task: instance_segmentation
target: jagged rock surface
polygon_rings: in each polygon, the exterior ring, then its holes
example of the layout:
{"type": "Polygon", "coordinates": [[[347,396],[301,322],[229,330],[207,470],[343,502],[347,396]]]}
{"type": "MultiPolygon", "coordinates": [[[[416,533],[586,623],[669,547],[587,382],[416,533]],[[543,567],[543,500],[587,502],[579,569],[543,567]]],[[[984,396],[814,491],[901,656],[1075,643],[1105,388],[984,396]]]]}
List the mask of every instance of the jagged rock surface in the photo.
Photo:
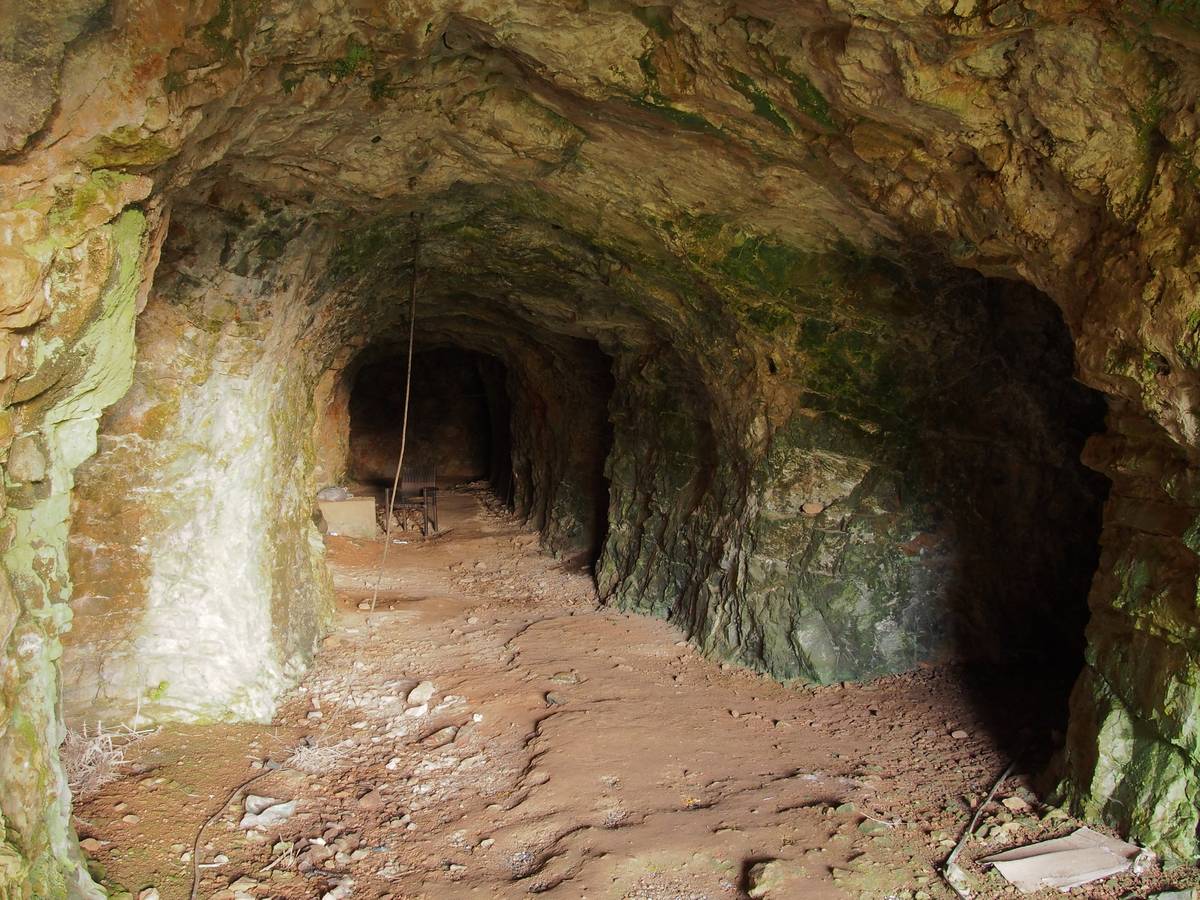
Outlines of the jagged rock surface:
{"type": "MultiPolygon", "coordinates": [[[[0,267],[5,461],[4,566],[11,589],[0,592],[0,766],[5,827],[0,876],[41,896],[88,888],[68,828],[68,800],[56,757],[59,640],[71,621],[67,522],[75,468],[93,452],[95,420],[131,384],[134,315],[140,310],[135,387],[107,417],[101,453],[83,471],[73,529],[78,626],[65,661],[73,697],[96,687],[86,660],[115,660],[105,703],[180,716],[264,715],[319,633],[328,596],[307,506],[315,483],[345,465],[345,372],[360,349],[400,335],[414,211],[421,211],[427,334],[498,356],[510,372],[516,502],[563,551],[588,543],[607,418],[611,423],[609,529],[599,579],[610,602],[682,618],[705,647],[784,677],[842,678],[899,668],[944,650],[948,579],[929,560],[962,549],[961,533],[938,528],[985,459],[950,452],[921,388],[941,389],[948,372],[1005,347],[1034,361],[1059,359],[987,320],[989,282],[949,275],[953,266],[1030,284],[1062,309],[1082,380],[1107,396],[1109,418],[1085,457],[1110,480],[1083,672],[1073,698],[1064,783],[1078,806],[1177,857],[1194,855],[1198,796],[1196,394],[1200,269],[1196,252],[1200,19],[1188,4],[842,0],[804,4],[431,2],[408,5],[211,1],[138,7],[70,4],[6,21],[0,267]],[[212,652],[196,653],[198,680],[216,673],[221,690],[208,698],[166,662],[183,628],[198,651],[235,629],[259,642],[267,668],[244,672],[212,652]],[[233,560],[207,532],[218,525],[240,536],[233,581],[213,578],[233,560]],[[608,388],[614,400],[576,430],[565,423],[608,388]],[[237,591],[242,619],[220,615],[237,591]],[[918,498],[945,473],[932,507],[918,498]]],[[[1083,434],[1049,426],[1057,402],[1087,407],[1087,395],[985,372],[961,390],[1002,396],[1001,411],[1024,408],[1000,455],[1034,485],[1006,506],[1054,535],[1075,495],[1096,496],[1070,460],[1083,434]]],[[[995,439],[996,419],[963,414],[961,436],[995,439]]],[[[1031,567],[1038,590],[1066,575],[1031,567]]],[[[1036,297],[1002,292],[1014,308],[1036,308],[1036,297]]],[[[1047,349],[1063,337],[1039,325],[1047,349]]]]}

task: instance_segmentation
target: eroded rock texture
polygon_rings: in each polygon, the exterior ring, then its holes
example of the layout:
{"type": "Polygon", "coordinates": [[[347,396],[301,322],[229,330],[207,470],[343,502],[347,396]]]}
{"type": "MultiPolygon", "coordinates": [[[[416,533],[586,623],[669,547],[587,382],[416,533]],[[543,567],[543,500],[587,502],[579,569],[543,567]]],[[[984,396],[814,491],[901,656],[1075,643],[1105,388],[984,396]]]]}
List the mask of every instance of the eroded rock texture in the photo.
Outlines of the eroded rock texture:
{"type": "Polygon", "coordinates": [[[192,4],[69,4],[0,21],[4,102],[0,263],[6,499],[0,625],[1,880],[37,897],[89,891],[67,821],[68,800],[57,761],[60,642],[67,703],[155,717],[262,717],[305,660],[324,624],[329,599],[309,510],[313,490],[343,474],[348,452],[349,375],[365,350],[402,341],[415,232],[419,227],[423,341],[491,355],[503,368],[513,464],[506,491],[561,553],[601,551],[597,577],[608,602],[677,618],[708,649],[784,678],[858,678],[957,652],[1003,620],[1033,626],[1010,634],[1004,653],[1060,626],[1069,647],[1104,483],[1074,462],[1102,402],[1068,378],[1073,343],[1077,377],[1107,398],[1107,422],[1084,456],[1111,484],[1091,593],[1085,668],[1074,693],[1063,783],[1076,805],[1178,858],[1195,854],[1199,777],[1196,456],[1198,125],[1200,19],[1191,4],[841,0],[817,3],[419,2],[411,4],[203,1],[192,4]]]}

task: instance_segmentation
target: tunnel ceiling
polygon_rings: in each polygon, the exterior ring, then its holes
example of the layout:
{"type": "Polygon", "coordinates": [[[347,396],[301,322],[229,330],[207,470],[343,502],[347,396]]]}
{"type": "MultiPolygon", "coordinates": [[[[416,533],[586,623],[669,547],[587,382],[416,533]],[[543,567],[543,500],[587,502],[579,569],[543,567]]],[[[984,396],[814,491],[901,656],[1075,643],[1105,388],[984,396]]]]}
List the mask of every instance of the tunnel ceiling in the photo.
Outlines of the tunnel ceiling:
{"type": "MultiPolygon", "coordinates": [[[[1160,13],[1148,2],[1102,16],[1095,4],[939,2],[640,6],[632,3],[410,5],[207,2],[185,12],[168,5],[136,15],[82,0],[68,17],[30,11],[12,27],[71,40],[53,118],[54,78],[15,98],[4,138],[13,150],[44,150],[24,179],[48,178],[62,195],[97,190],[63,175],[100,169],[153,178],[155,194],[181,217],[196,197],[231,211],[254,203],[282,205],[291,228],[264,234],[272,252],[306,222],[328,230],[353,249],[390,235],[385,220],[423,212],[431,289],[473,277],[485,298],[558,295],[546,308],[578,332],[595,331],[628,310],[631,340],[648,326],[617,284],[606,299],[597,285],[623,272],[668,286],[655,298],[754,287],[782,260],[771,252],[817,254],[839,249],[903,259],[927,252],[988,273],[1026,279],[1059,300],[1074,331],[1086,330],[1085,310],[1108,314],[1109,281],[1145,280],[1150,256],[1180,246],[1181,234],[1166,216],[1132,227],[1151,202],[1170,204],[1195,167],[1188,148],[1195,122],[1187,91],[1197,78],[1187,13],[1160,13]],[[560,279],[588,299],[572,304],[561,299],[560,279]],[[1105,250],[1110,266],[1093,265],[1094,249],[1105,250]],[[71,113],[86,104],[85,126],[71,113]]],[[[29,62],[53,71],[60,45],[48,39],[29,62]]],[[[1083,360],[1091,380],[1113,381],[1100,358],[1083,360]]],[[[106,188],[128,198],[152,189],[137,180],[106,188]]],[[[685,311],[666,308],[648,312],[662,320],[685,311]]],[[[1182,286],[1159,282],[1152,289],[1170,294],[1182,286]]]]}
{"type": "Polygon", "coordinates": [[[1063,795],[1078,808],[1183,857],[1194,853],[1200,764],[1196,611],[1200,333],[1199,14],[1183,0],[821,0],[817,2],[309,2],[238,0],[148,3],[67,0],[9,11],[0,22],[0,446],[6,448],[0,634],[17,666],[0,669],[0,773],[21,772],[0,794],[16,850],[46,886],[80,874],[56,747],[60,703],[196,719],[267,717],[328,623],[330,591],[310,513],[313,488],[338,476],[347,426],[345,377],[363,349],[404,343],[414,250],[417,254],[419,342],[490,353],[503,363],[511,410],[513,503],[561,553],[603,539],[596,580],[609,603],[672,618],[706,651],[782,678],[831,681],[903,670],[957,642],[987,649],[991,625],[1021,618],[973,587],[1002,592],[1054,635],[1060,595],[1081,601],[1093,568],[1085,665],[1073,699],[1063,795]],[[1095,568],[1100,491],[1078,459],[1112,479],[1095,568]],[[218,535],[253,518],[272,523],[239,545],[218,535]],[[1095,435],[1099,406],[1071,374],[1107,399],[1105,434],[1095,435]],[[227,652],[255,635],[268,654],[227,652]],[[4,730],[18,711],[31,726],[4,730]]]}
{"type": "MultiPolygon", "coordinates": [[[[643,6],[621,2],[562,4],[307,4],[214,2],[185,11],[166,5],[129,17],[123,7],[81,2],[71,18],[30,11],[18,27],[71,37],[54,116],[46,119],[55,79],[14,100],[5,143],[38,159],[20,183],[47,178],[67,204],[98,188],[85,174],[98,169],[136,176],[128,183],[100,186],[122,198],[152,194],[181,218],[197,198],[233,213],[252,205],[280,207],[285,224],[262,235],[271,254],[301,229],[323,229],[348,249],[341,263],[362,267],[373,240],[404,246],[403,230],[387,226],[415,211],[424,214],[429,291],[537,307],[574,333],[597,333],[624,317],[623,340],[645,340],[657,326],[680,326],[689,306],[713,310],[705,295],[776,288],[797,255],[852,250],[927,266],[928,255],[992,274],[1027,279],[1062,304],[1080,341],[1086,378],[1108,389],[1158,391],[1133,371],[1116,371],[1086,319],[1112,316],[1114,284],[1148,281],[1151,257],[1179,252],[1185,236],[1172,216],[1144,216],[1150,206],[1186,203],[1195,122],[1189,92],[1197,77],[1188,14],[1132,3],[1120,14],[1094,4],[940,2],[643,6]]],[[[1149,332],[1170,362],[1184,334],[1143,317],[1127,324],[1131,333],[1149,332]]],[[[1165,397],[1158,410],[1176,434],[1195,428],[1165,397]]],[[[377,266],[383,280],[363,292],[392,290],[396,258],[377,266]]],[[[35,62],[53,72],[56,43],[48,40],[35,62]]],[[[1160,278],[1147,288],[1170,297],[1184,286],[1160,278]]]]}

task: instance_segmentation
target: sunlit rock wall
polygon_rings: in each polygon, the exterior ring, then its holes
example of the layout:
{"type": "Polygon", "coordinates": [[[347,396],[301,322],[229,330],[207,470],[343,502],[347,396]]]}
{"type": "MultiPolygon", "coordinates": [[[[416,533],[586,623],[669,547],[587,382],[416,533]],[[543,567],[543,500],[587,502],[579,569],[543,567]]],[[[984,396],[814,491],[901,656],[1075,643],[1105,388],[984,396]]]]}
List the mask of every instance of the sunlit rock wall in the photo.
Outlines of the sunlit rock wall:
{"type": "Polygon", "coordinates": [[[106,417],[101,451],[79,473],[71,554],[76,579],[74,627],[67,641],[64,678],[68,715],[86,720],[126,721],[137,713],[149,720],[270,719],[276,697],[305,667],[330,613],[330,589],[320,539],[312,521],[313,473],[313,388],[321,363],[303,341],[313,322],[313,305],[307,302],[306,259],[262,253],[264,225],[243,225],[234,243],[222,246],[220,217],[196,215],[188,223],[207,226],[208,234],[173,234],[167,245],[169,254],[138,324],[139,359],[132,390],[106,417]]]}
{"type": "Polygon", "coordinates": [[[59,663],[73,614],[67,602],[73,589],[65,555],[75,469],[96,450],[97,419],[129,387],[134,361],[134,323],[152,244],[144,211],[121,209],[145,193],[149,185],[115,177],[99,180],[80,179],[60,192],[58,202],[35,202],[7,228],[29,229],[22,237],[38,239],[25,285],[8,281],[10,301],[24,296],[26,306],[9,307],[8,324],[43,325],[8,344],[6,375],[25,378],[8,392],[9,405],[2,417],[5,492],[0,527],[3,567],[0,589],[0,765],[5,784],[0,792],[0,891],[33,896],[99,896],[78,864],[79,852],[69,821],[69,793],[56,751],[64,735],[59,712],[59,663]]]}

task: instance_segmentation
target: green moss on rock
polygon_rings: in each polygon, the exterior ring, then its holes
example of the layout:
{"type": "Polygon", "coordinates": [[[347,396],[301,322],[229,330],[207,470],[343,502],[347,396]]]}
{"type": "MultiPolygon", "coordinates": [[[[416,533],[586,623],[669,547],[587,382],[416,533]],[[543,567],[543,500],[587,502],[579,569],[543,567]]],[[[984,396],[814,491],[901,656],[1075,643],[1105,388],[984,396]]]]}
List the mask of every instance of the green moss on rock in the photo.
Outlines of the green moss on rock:
{"type": "Polygon", "coordinates": [[[83,161],[93,169],[152,168],[174,155],[174,149],[156,135],[143,133],[141,128],[124,126],[104,135],[98,136],[90,142],[82,157],[83,161]]]}
{"type": "Polygon", "coordinates": [[[769,95],[747,74],[733,70],[730,74],[732,87],[745,97],[750,102],[755,114],[769,122],[785,134],[789,135],[793,133],[792,126],[779,110],[769,95]]]}

